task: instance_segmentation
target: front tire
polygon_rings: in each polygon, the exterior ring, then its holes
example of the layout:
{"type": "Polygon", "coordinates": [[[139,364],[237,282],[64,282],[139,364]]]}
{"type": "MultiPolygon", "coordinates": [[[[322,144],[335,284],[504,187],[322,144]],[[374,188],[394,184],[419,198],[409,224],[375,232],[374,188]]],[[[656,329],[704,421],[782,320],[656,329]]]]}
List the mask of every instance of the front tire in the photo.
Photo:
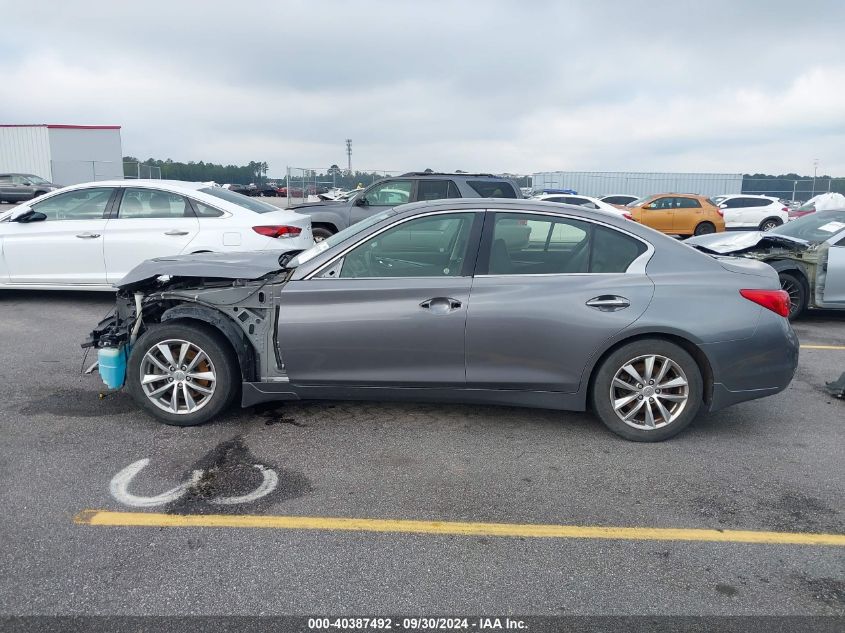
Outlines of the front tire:
{"type": "Polygon", "coordinates": [[[168,323],[151,326],[135,343],[128,361],[126,382],[130,394],[141,407],[162,422],[177,426],[195,426],[211,420],[229,406],[237,392],[240,377],[236,357],[228,342],[220,333],[208,326],[192,323],[168,323]]]}
{"type": "Polygon", "coordinates": [[[642,339],[623,346],[609,355],[595,373],[591,393],[592,408],[604,424],[613,432],[628,440],[643,442],[655,442],[665,440],[679,433],[691,423],[701,409],[703,394],[703,380],[697,363],[684,349],[673,343],[660,339],[642,339]]]}
{"type": "Polygon", "coordinates": [[[788,272],[780,272],[779,277],[781,288],[789,294],[790,302],[788,318],[790,321],[799,317],[805,310],[807,306],[809,292],[808,285],[804,279],[796,274],[788,272]]]}

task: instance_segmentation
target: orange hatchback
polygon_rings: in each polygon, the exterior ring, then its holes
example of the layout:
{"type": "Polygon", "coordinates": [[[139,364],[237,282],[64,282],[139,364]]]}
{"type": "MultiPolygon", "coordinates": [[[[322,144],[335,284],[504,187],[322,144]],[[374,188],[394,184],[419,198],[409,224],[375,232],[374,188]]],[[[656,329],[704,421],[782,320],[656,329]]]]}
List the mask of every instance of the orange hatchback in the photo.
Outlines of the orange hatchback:
{"type": "Polygon", "coordinates": [[[638,200],[629,204],[626,209],[631,219],[667,234],[688,236],[706,234],[725,231],[725,224],[722,210],[706,196],[691,194],[671,194],[652,195],[638,200]]]}

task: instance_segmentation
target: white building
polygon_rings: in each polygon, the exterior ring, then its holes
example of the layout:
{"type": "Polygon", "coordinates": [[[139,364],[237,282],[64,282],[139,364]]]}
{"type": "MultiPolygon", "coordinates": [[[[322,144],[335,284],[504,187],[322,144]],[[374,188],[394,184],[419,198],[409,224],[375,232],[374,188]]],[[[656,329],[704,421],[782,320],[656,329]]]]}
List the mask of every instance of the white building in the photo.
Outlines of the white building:
{"type": "Polygon", "coordinates": [[[532,174],[532,186],[533,190],[548,189],[572,189],[583,195],[598,197],[613,194],[625,194],[641,196],[662,193],[691,193],[712,196],[742,193],[743,174],[697,173],[609,172],[584,172],[556,171],[554,172],[540,172],[532,174]]]}
{"type": "Polygon", "coordinates": [[[0,172],[24,173],[37,175],[61,186],[85,182],[123,178],[122,149],[119,126],[47,125],[8,125],[0,124],[0,172]]]}

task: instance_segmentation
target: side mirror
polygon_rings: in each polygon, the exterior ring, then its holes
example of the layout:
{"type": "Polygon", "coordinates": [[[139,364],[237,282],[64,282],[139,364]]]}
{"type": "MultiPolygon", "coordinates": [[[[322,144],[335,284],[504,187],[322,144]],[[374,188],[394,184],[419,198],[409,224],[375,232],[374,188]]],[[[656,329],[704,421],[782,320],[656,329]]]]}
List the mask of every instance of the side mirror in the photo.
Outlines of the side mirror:
{"type": "Polygon", "coordinates": [[[723,203],[724,204],[720,204],[719,207],[721,209],[726,209],[727,207],[727,205],[723,203]]]}
{"type": "Polygon", "coordinates": [[[365,196],[362,195],[357,198],[356,199],[354,204],[357,206],[368,206],[369,204],[365,196]]]}
{"type": "Polygon", "coordinates": [[[43,221],[47,219],[47,214],[29,209],[24,212],[10,218],[10,220],[14,222],[25,223],[43,221]]]}

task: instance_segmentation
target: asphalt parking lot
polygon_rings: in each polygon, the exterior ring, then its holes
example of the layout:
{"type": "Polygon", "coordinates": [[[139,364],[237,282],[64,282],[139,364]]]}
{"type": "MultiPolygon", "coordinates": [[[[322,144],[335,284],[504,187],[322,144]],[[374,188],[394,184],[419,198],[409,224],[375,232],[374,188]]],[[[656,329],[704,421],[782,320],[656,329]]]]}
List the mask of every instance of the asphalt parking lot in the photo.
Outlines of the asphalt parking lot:
{"type": "Polygon", "coordinates": [[[233,411],[220,423],[185,429],[164,426],[138,411],[123,392],[98,399],[98,376],[83,376],[80,342],[113,303],[108,294],[11,292],[0,293],[0,378],[4,387],[0,405],[2,512],[0,519],[0,614],[387,614],[396,613],[845,615],[845,469],[845,402],[829,397],[822,387],[845,371],[845,314],[816,313],[795,325],[804,346],[796,379],[785,393],[702,417],[684,434],[660,445],[634,444],[612,435],[591,415],[498,407],[356,403],[295,403],[273,409],[233,411]],[[213,500],[243,496],[263,484],[257,464],[276,473],[277,486],[258,500],[222,505],[213,500]],[[200,469],[204,474],[188,492],[157,506],[136,505],[173,489],[200,469]],[[228,516],[226,526],[167,526],[168,516],[228,516]],[[736,531],[792,533],[791,542],[744,543],[736,531]],[[134,463],[137,474],[115,489],[112,478],[134,463]],[[840,534],[838,544],[814,543],[806,534],[840,534]],[[680,528],[678,540],[652,540],[661,528],[680,528]],[[272,517],[263,528],[250,527],[243,515],[272,517]],[[139,513],[154,513],[148,525],[123,525],[139,513]],[[496,535],[489,524],[514,524],[509,535],[496,535]],[[539,536],[537,524],[563,526],[550,536],[539,536]],[[635,528],[610,539],[601,527],[635,528]],[[349,526],[343,519],[391,520],[349,526]],[[294,517],[314,517],[304,530],[294,517]],[[575,535],[566,525],[588,528],[575,535]]]}

